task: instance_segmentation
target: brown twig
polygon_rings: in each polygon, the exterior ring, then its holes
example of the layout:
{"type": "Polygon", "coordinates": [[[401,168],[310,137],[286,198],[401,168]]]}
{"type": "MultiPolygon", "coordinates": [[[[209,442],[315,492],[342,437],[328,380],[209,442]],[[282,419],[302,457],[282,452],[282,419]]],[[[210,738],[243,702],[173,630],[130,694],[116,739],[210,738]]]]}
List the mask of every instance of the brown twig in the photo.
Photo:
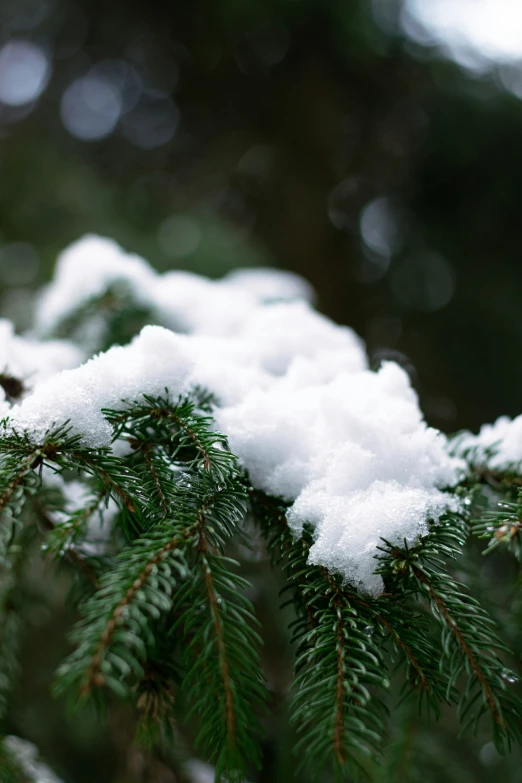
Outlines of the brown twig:
{"type": "Polygon", "coordinates": [[[454,635],[462,651],[467,658],[483,690],[489,708],[497,724],[504,729],[505,723],[499,711],[492,691],[485,675],[480,666],[480,665],[457,624],[453,619],[448,608],[431,583],[423,571],[418,567],[413,565],[412,568],[415,575],[420,582],[425,585],[432,601],[434,602],[445,621],[447,625],[454,635]]]}
{"type": "Polygon", "coordinates": [[[119,619],[123,613],[126,606],[131,602],[138,591],[142,589],[154,568],[167,554],[178,546],[182,538],[186,538],[191,531],[187,530],[183,536],[176,535],[156,553],[147,563],[140,574],[134,581],[125,594],[112,611],[101,636],[98,645],[87,670],[85,681],[79,693],[83,696],[87,695],[93,685],[100,686],[104,684],[103,676],[100,671],[100,667],[104,650],[110,645],[114,633],[118,624],[119,619]]]}
{"type": "Polygon", "coordinates": [[[336,712],[334,736],[334,751],[337,761],[342,765],[346,760],[346,754],[343,741],[344,735],[344,636],[341,609],[339,604],[336,608],[338,618],[337,629],[337,661],[336,712]]]}
{"type": "Polygon", "coordinates": [[[123,490],[108,473],[99,467],[95,462],[82,454],[74,453],[71,456],[76,459],[84,462],[94,469],[95,473],[100,475],[107,486],[111,487],[118,494],[126,508],[132,513],[136,513],[136,509],[132,501],[123,490]]]}
{"type": "Polygon", "coordinates": [[[165,516],[168,514],[168,508],[161,484],[150,453],[152,447],[151,444],[145,444],[142,449],[142,453],[151,473],[165,516]]]}

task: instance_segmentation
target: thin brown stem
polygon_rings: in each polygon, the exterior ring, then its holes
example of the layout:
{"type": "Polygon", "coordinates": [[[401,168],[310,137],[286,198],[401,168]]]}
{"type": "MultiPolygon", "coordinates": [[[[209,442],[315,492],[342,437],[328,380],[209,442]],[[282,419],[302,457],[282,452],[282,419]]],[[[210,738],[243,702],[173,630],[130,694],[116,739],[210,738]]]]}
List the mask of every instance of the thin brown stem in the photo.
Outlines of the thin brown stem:
{"type": "Polygon", "coordinates": [[[230,679],[230,675],[225,646],[222,624],[210,566],[206,555],[207,549],[207,542],[203,531],[200,532],[200,540],[198,548],[201,554],[201,562],[203,570],[206,589],[217,643],[219,660],[225,696],[225,709],[227,732],[229,738],[234,744],[236,731],[235,724],[235,712],[233,694],[230,679]]]}
{"type": "Polygon", "coordinates": [[[468,660],[481,686],[489,708],[493,716],[496,723],[504,729],[505,723],[498,709],[496,701],[486,677],[479,663],[456,622],[452,617],[448,608],[422,569],[416,566],[412,566],[414,574],[420,582],[426,586],[430,597],[440,613],[449,629],[452,631],[462,651],[468,660]]]}
{"type": "Polygon", "coordinates": [[[142,452],[143,456],[148,466],[153,479],[164,514],[166,516],[168,512],[168,508],[166,500],[151,454],[151,444],[147,444],[143,447],[142,452]]]}
{"type": "Polygon", "coordinates": [[[372,606],[357,595],[353,594],[351,599],[368,609],[372,614],[386,629],[399,645],[417,673],[422,687],[426,692],[430,692],[430,686],[426,678],[422,668],[413,654],[409,646],[401,637],[396,630],[383,615],[376,611],[372,606]]]}
{"type": "Polygon", "coordinates": [[[472,467],[473,474],[481,483],[486,484],[497,490],[501,490],[510,487],[522,487],[522,477],[518,475],[514,475],[504,471],[492,469],[485,466],[478,465],[472,467]]]}
{"type": "Polygon", "coordinates": [[[107,472],[102,469],[92,460],[82,454],[74,453],[72,456],[76,459],[88,464],[91,468],[95,469],[95,473],[99,475],[107,486],[112,488],[118,495],[121,499],[124,505],[131,513],[135,513],[136,509],[132,501],[120,486],[107,472]]]}
{"type": "Polygon", "coordinates": [[[344,633],[341,609],[339,605],[336,607],[337,615],[337,674],[336,697],[336,711],[334,735],[334,750],[335,756],[340,765],[346,761],[346,752],[344,746],[344,643],[344,633]]]}
{"type": "Polygon", "coordinates": [[[180,544],[181,540],[187,537],[194,528],[188,530],[182,535],[175,536],[160,549],[147,563],[143,568],[141,572],[112,611],[101,636],[98,645],[87,670],[84,684],[81,690],[81,695],[86,695],[93,685],[100,686],[105,683],[100,668],[104,651],[109,647],[119,619],[123,613],[126,606],[130,604],[138,591],[142,589],[154,568],[170,552],[180,544]]]}

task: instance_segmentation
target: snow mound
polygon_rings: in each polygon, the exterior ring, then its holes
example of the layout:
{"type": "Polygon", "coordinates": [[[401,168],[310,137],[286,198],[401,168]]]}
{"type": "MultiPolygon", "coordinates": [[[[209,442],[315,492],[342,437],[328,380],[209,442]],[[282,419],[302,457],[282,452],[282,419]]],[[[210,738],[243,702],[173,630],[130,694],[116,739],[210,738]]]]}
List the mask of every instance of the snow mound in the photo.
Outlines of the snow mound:
{"type": "MultiPolygon", "coordinates": [[[[252,309],[268,301],[280,301],[300,299],[310,301],[314,295],[311,286],[299,275],[275,269],[254,269],[236,270],[221,280],[215,281],[189,272],[173,271],[160,275],[143,259],[136,255],[126,253],[114,240],[93,235],[88,235],[71,244],[58,258],[53,281],[42,291],[35,314],[35,329],[37,334],[46,336],[53,333],[72,315],[110,290],[114,293],[129,297],[134,304],[147,310],[158,323],[176,331],[210,334],[232,334],[235,328],[249,319],[252,309]]],[[[89,325],[90,334],[102,330],[99,323],[94,322],[89,325]]]]}
{"type": "Polygon", "coordinates": [[[289,502],[288,522],[297,535],[305,522],[315,527],[315,539],[309,560],[339,574],[365,591],[377,594],[383,589],[380,577],[373,574],[382,537],[394,543],[414,542],[426,531],[429,518],[437,519],[451,504],[450,495],[442,490],[458,482],[465,463],[448,453],[445,437],[425,424],[407,374],[396,364],[387,362],[376,372],[369,371],[363,343],[351,329],[337,325],[311,308],[309,287],[301,279],[268,270],[237,272],[216,282],[183,271],[158,275],[141,260],[127,256],[111,241],[88,237],[67,250],[60,259],[56,278],[43,295],[38,314],[39,329],[48,329],[92,295],[100,296],[116,280],[124,280],[129,291],[136,285],[135,301],[148,302],[166,326],[147,326],[127,347],[115,346],[76,369],[60,372],[41,384],[11,412],[11,425],[40,440],[51,427],[68,420],[87,446],[95,448],[110,445],[111,431],[100,409],[120,407],[143,394],[163,394],[166,387],[174,400],[198,385],[211,391],[216,399],[214,416],[217,428],[224,432],[255,487],[289,502]],[[72,284],[78,267],[80,283],[72,284]]]}

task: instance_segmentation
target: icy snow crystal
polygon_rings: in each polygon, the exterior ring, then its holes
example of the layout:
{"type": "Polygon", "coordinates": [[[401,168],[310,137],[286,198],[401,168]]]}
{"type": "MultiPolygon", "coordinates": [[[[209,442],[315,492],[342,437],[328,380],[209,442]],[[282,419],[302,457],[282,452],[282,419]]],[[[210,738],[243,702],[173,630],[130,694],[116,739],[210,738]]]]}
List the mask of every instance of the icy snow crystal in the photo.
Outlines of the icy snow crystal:
{"type": "Polygon", "coordinates": [[[5,319],[0,319],[0,418],[9,414],[10,404],[16,399],[20,399],[46,379],[63,369],[78,366],[86,355],[76,346],[69,342],[61,340],[51,340],[38,342],[30,338],[17,336],[14,332],[13,324],[5,319]]]}
{"type": "Polygon", "coordinates": [[[309,558],[373,594],[382,590],[381,578],[374,574],[381,537],[395,543],[416,541],[426,529],[428,518],[438,518],[450,505],[449,494],[441,491],[457,482],[463,463],[447,454],[445,437],[425,424],[407,375],[397,364],[386,362],[377,373],[369,370],[362,342],[351,329],[337,325],[311,308],[309,286],[298,278],[267,270],[238,272],[216,282],[185,272],[155,273],[143,260],[125,254],[112,241],[91,237],[74,244],[60,258],[55,281],[49,286],[40,303],[37,326],[41,332],[50,332],[69,313],[120,280],[132,301],[146,306],[162,326],[147,326],[128,346],[114,347],[74,370],[62,371],[37,387],[33,394],[12,410],[12,425],[40,439],[51,426],[69,420],[88,447],[109,446],[111,431],[100,409],[115,408],[144,394],[163,394],[166,386],[173,400],[197,385],[209,389],[217,401],[214,413],[216,427],[225,432],[254,486],[289,502],[288,521],[297,534],[306,521],[315,526],[315,540],[309,558]]]}

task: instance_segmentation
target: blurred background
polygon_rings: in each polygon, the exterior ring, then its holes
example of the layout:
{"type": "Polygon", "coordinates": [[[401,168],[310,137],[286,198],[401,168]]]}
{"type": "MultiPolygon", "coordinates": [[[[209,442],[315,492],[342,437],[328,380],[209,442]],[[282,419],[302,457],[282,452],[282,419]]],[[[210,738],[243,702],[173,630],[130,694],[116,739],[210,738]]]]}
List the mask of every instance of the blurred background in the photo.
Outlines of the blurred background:
{"type": "Polygon", "coordinates": [[[449,432],[521,411],[522,363],[516,359],[522,334],[520,266],[522,179],[522,10],[509,0],[209,0],[140,2],[136,0],[2,0],[0,57],[0,280],[3,290],[2,311],[23,326],[28,314],[26,288],[49,278],[57,252],[86,231],[109,235],[161,268],[180,267],[217,277],[238,265],[270,264],[300,272],[317,288],[319,309],[338,321],[353,326],[366,340],[373,363],[390,356],[410,370],[429,422],[449,432]]]}
{"type": "MultiPolygon", "coordinates": [[[[318,308],[337,321],[352,326],[365,339],[373,365],[391,357],[409,371],[428,421],[447,432],[521,412],[522,364],[518,357],[522,340],[522,6],[507,0],[172,0],[0,0],[0,311],[23,328],[29,324],[28,297],[50,275],[58,251],[87,231],[114,237],[127,249],[141,254],[159,269],[182,268],[217,278],[236,266],[272,265],[301,273],[316,287],[318,308]]],[[[85,722],[71,749],[52,752],[65,770],[76,767],[76,781],[127,781],[111,767],[98,729],[85,722]]],[[[44,718],[49,705],[42,695],[41,714],[19,712],[13,721],[46,746],[56,745],[57,724],[44,718]]],[[[486,780],[499,762],[490,743],[477,747],[463,763],[460,780],[486,780]]],[[[41,681],[30,686],[45,689],[57,654],[42,647],[41,681]]],[[[428,754],[432,736],[423,743],[428,754]]]]}

